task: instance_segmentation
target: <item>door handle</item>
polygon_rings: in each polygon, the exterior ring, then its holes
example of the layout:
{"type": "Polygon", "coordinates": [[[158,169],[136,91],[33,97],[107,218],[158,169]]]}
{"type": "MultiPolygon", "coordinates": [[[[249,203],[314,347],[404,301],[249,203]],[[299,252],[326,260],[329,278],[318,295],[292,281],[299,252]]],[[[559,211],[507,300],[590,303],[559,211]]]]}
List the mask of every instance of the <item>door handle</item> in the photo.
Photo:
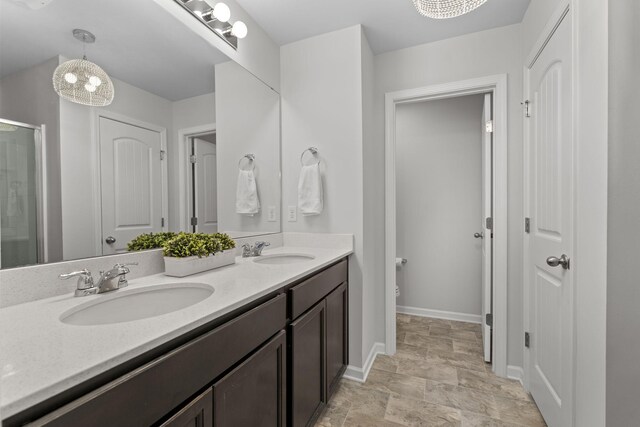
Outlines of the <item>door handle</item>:
{"type": "Polygon", "coordinates": [[[483,238],[483,236],[484,238],[483,233],[479,233],[478,232],[474,233],[474,238],[478,239],[479,238],[483,238]]]}
{"type": "Polygon", "coordinates": [[[546,259],[546,263],[550,266],[553,267],[562,266],[563,269],[568,270],[570,267],[570,259],[564,254],[562,254],[559,258],[554,256],[551,256],[546,259]]]}
{"type": "Polygon", "coordinates": [[[105,240],[106,243],[108,244],[112,244],[116,242],[116,239],[112,236],[108,236],[105,240]]]}

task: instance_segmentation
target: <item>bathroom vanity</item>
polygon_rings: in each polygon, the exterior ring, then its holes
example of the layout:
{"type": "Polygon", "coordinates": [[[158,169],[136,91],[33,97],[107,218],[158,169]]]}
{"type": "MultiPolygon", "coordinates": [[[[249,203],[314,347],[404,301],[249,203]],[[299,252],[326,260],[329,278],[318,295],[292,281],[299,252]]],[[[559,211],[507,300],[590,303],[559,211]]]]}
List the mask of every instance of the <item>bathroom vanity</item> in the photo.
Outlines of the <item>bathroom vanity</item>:
{"type": "Polygon", "coordinates": [[[66,295],[13,306],[0,311],[4,346],[10,350],[2,355],[3,375],[2,405],[3,425],[90,426],[178,426],[191,425],[240,426],[277,425],[304,426],[315,419],[331,395],[348,362],[348,255],[353,249],[293,248],[286,246],[265,251],[265,258],[239,258],[236,265],[178,280],[160,274],[133,280],[126,290],[80,298],[66,295]],[[166,286],[170,280],[172,286],[211,285],[215,292],[195,305],[162,316],[110,324],[84,325],[64,323],[64,313],[73,312],[100,298],[114,298],[118,293],[135,292],[166,286]],[[277,259],[290,259],[292,251],[309,257],[290,264],[277,264],[277,259]],[[11,332],[8,324],[16,325],[19,319],[30,319],[11,332]]]}

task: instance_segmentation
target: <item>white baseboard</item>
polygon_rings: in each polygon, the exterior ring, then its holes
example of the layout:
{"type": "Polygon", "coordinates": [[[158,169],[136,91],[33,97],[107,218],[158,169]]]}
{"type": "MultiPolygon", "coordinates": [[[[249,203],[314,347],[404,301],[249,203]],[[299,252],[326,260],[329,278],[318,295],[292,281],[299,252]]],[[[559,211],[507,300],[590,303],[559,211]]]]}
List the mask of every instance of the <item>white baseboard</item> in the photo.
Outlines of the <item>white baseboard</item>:
{"type": "Polygon", "coordinates": [[[428,309],[415,307],[401,306],[397,305],[396,310],[397,313],[405,314],[423,317],[427,317],[473,323],[482,324],[482,317],[481,315],[453,312],[428,309]]]}
{"type": "Polygon", "coordinates": [[[507,377],[510,379],[516,380],[523,384],[524,373],[523,368],[519,366],[509,365],[507,367],[507,377]]]}
{"type": "Polygon", "coordinates": [[[359,367],[348,365],[343,375],[343,379],[344,378],[359,382],[365,382],[370,370],[377,355],[385,353],[385,347],[384,343],[376,342],[371,348],[368,356],[364,363],[363,367],[359,367]]]}

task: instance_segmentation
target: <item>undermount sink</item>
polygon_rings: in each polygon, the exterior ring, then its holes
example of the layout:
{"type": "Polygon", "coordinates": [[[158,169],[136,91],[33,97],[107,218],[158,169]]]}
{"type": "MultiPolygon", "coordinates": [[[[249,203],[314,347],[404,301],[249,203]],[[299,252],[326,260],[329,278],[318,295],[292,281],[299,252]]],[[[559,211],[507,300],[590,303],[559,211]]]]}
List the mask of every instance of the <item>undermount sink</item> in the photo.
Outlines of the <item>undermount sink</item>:
{"type": "Polygon", "coordinates": [[[255,263],[275,265],[298,263],[312,260],[316,257],[312,255],[302,254],[274,254],[261,256],[254,259],[255,263]]]}
{"type": "Polygon", "coordinates": [[[214,289],[206,284],[194,283],[170,283],[143,288],[120,291],[116,291],[112,294],[101,296],[97,299],[69,310],[60,316],[60,320],[66,324],[87,326],[120,323],[154,317],[183,309],[206,299],[214,293],[214,289]]]}

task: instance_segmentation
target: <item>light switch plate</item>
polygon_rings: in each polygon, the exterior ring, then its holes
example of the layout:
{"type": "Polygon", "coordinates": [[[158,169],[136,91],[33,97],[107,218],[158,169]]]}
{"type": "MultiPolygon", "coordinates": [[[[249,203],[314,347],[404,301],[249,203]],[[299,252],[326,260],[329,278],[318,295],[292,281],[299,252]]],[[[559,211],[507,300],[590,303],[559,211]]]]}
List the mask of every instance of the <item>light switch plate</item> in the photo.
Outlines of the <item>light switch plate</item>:
{"type": "Polygon", "coordinates": [[[267,221],[272,222],[276,222],[277,220],[276,207],[274,206],[268,206],[267,211],[267,221]]]}
{"type": "Polygon", "coordinates": [[[291,222],[296,222],[297,220],[297,207],[295,206],[288,206],[288,221],[291,222]]]}

